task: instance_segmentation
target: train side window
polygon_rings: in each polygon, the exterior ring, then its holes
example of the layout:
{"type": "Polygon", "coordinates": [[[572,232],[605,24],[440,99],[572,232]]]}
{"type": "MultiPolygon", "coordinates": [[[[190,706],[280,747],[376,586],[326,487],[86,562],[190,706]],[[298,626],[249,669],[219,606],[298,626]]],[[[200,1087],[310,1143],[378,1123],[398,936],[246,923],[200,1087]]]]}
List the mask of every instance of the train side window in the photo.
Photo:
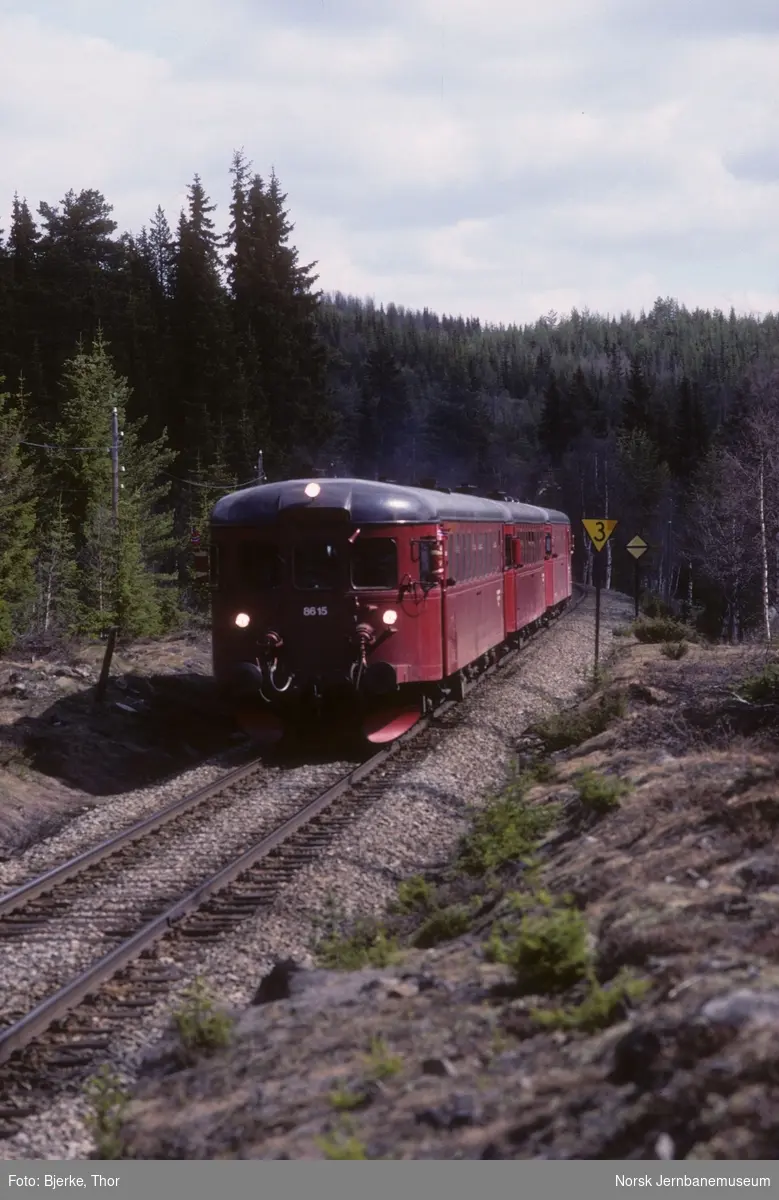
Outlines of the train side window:
{"type": "Polygon", "coordinates": [[[398,568],[397,545],[393,538],[358,538],[352,547],[351,556],[352,583],[355,588],[394,589],[398,584],[398,568]]]}
{"type": "Polygon", "coordinates": [[[277,545],[254,542],[242,542],[239,547],[239,575],[241,584],[256,589],[264,590],[279,587],[282,571],[280,554],[277,545]]]}
{"type": "Polygon", "coordinates": [[[507,533],[504,537],[504,566],[509,569],[512,565],[513,556],[512,553],[512,536],[507,533]]]}
{"type": "Polygon", "coordinates": [[[325,590],[337,588],[342,582],[340,557],[334,544],[324,541],[312,540],[295,547],[293,555],[293,569],[295,587],[302,590],[325,590]]]}

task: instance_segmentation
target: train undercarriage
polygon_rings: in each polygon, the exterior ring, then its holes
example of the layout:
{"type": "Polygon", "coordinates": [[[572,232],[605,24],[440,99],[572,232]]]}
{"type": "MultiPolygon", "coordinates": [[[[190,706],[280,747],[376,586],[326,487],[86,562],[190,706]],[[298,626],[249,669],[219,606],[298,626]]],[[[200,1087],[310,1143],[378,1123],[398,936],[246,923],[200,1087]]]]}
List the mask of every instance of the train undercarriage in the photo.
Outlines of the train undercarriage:
{"type": "Polygon", "coordinates": [[[388,685],[373,695],[345,678],[339,682],[307,681],[307,686],[295,689],[284,686],[286,680],[268,687],[268,674],[259,663],[240,663],[238,681],[234,677],[226,689],[230,706],[239,727],[257,741],[266,745],[278,743],[284,738],[307,739],[314,733],[326,739],[331,735],[356,737],[363,742],[378,745],[391,743],[447,700],[461,701],[480,676],[522,645],[564,611],[568,604],[566,600],[462,669],[440,681],[396,686],[388,685]]]}

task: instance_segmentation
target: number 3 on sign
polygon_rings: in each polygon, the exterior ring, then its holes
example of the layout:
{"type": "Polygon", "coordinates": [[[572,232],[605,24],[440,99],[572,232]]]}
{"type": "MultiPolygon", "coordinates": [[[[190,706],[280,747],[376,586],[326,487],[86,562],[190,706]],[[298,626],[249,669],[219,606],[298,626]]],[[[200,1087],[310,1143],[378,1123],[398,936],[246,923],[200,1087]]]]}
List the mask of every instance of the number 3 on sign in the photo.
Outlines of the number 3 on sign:
{"type": "Polygon", "coordinates": [[[307,606],[303,608],[303,617],[322,616],[328,616],[328,610],[327,606],[307,606]]]}
{"type": "Polygon", "coordinates": [[[598,519],[584,519],[582,523],[586,531],[596,550],[600,551],[609,539],[618,523],[616,520],[598,519]]]}

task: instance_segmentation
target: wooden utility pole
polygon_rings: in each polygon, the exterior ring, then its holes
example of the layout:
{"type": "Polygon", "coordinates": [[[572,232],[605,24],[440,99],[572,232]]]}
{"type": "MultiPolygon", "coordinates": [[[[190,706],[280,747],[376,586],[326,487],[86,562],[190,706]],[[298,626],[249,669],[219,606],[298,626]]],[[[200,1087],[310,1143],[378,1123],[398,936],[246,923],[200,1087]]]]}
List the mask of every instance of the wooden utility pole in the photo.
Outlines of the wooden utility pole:
{"type": "Polygon", "coordinates": [[[114,526],[118,525],[119,507],[119,493],[120,489],[119,478],[119,447],[120,443],[117,407],[112,407],[112,444],[111,448],[112,468],[112,505],[114,526]]]}

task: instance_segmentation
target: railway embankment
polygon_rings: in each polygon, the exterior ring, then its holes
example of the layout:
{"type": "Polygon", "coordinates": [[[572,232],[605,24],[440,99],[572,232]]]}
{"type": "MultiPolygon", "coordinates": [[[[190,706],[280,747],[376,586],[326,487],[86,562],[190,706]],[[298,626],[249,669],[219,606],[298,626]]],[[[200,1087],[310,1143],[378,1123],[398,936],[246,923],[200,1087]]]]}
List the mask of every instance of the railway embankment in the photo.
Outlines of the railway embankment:
{"type": "Polygon", "coordinates": [[[106,643],[98,641],[34,648],[26,654],[19,650],[0,658],[0,862],[14,858],[24,849],[54,835],[82,814],[92,813],[95,821],[122,796],[183,773],[230,745],[236,731],[217,705],[210,675],[210,644],[207,631],[185,633],[119,645],[114,656],[103,702],[95,698],[106,643]]]}
{"type": "Polygon", "coordinates": [[[109,1091],[91,1111],[97,1122],[98,1151],[150,1158],[278,1157],[369,1158],[774,1158],[779,1122],[776,1080],[779,1070],[779,667],[764,650],[705,646],[678,640],[646,645],[631,637],[613,639],[618,654],[597,690],[572,708],[544,717],[513,744],[518,768],[508,788],[475,809],[451,856],[394,884],[386,911],[329,915],[309,957],[276,939],[276,967],[259,961],[252,1004],[225,1008],[196,994],[167,1035],[146,1056],[129,1105],[109,1091]]]}

